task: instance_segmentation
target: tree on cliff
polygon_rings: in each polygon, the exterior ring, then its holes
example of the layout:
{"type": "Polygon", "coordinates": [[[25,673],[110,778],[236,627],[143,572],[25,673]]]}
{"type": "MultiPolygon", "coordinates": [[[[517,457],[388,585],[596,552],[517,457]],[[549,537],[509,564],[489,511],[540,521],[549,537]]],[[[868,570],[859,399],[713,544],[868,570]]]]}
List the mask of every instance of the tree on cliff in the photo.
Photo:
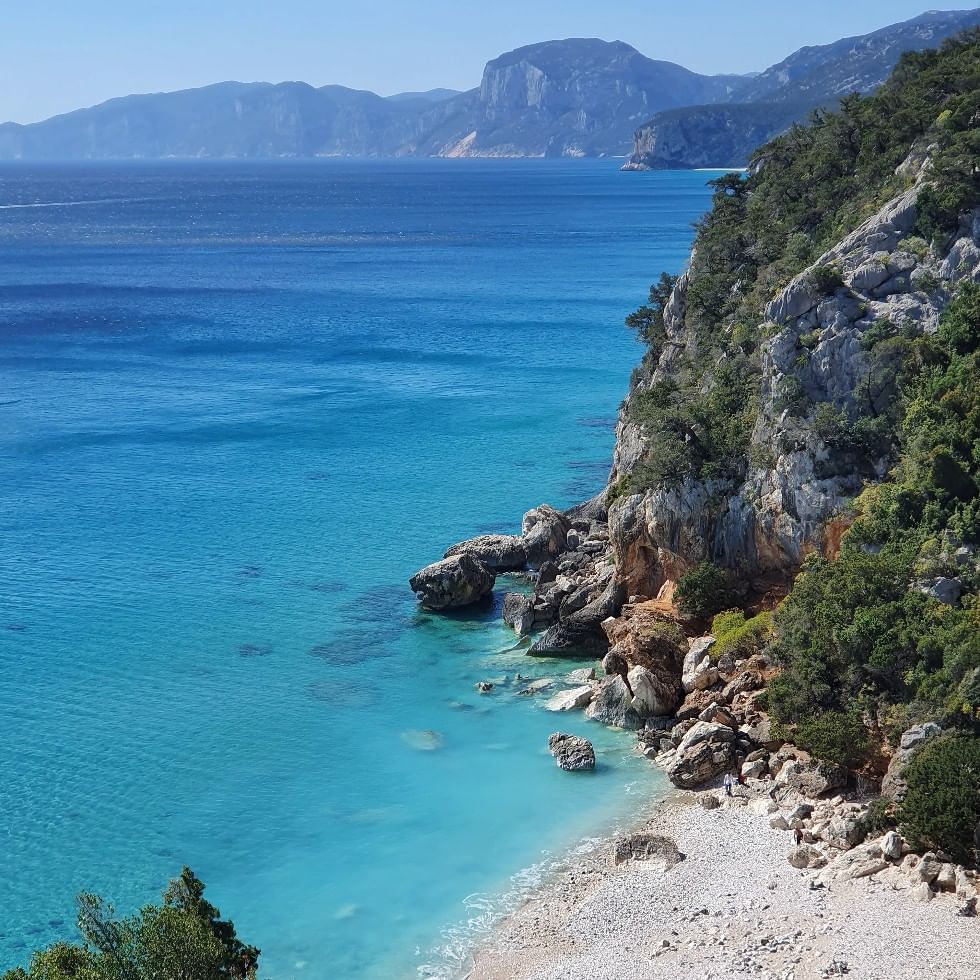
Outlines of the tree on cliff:
{"type": "Polygon", "coordinates": [[[58,942],[34,954],[28,969],[18,968],[7,972],[0,980],[165,980],[230,980],[234,978],[254,978],[260,950],[239,941],[232,921],[220,919],[220,911],[203,898],[205,886],[186,866],[179,877],[170,882],[160,905],[148,905],[130,917],[118,918],[112,905],[96,895],[84,893],[77,898],[77,924],[83,943],[58,942]]]}

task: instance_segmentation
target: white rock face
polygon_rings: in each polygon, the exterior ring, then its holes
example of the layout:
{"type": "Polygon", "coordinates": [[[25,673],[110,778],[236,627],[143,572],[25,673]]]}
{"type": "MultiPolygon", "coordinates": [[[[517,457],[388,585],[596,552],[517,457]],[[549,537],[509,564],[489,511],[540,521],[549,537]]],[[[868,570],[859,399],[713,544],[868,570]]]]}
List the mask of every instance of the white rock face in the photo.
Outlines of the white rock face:
{"type": "Polygon", "coordinates": [[[589,685],[584,685],[567,691],[563,691],[555,695],[546,702],[545,709],[553,711],[567,711],[585,707],[590,703],[593,697],[593,688],[589,685]]]}
{"type": "MultiPolygon", "coordinates": [[[[822,442],[812,427],[814,407],[806,418],[794,418],[780,407],[780,395],[790,384],[800,387],[811,407],[826,402],[836,409],[861,409],[858,399],[868,360],[861,341],[869,328],[887,319],[893,326],[932,332],[959,281],[980,281],[980,208],[942,257],[924,251],[913,241],[919,184],[889,202],[782,289],[765,310],[759,416],[751,438],[751,459],[767,461],[752,465],[741,482],[690,479],[675,487],[660,487],[619,499],[610,507],[609,524],[619,575],[631,594],[655,596],[665,581],[675,580],[697,561],[718,558],[748,574],[794,572],[808,551],[823,549],[828,540],[827,524],[862,487],[852,465],[836,467],[834,451],[822,442]],[[837,267],[845,286],[826,296],[816,287],[813,270],[820,265],[837,267]]],[[[667,343],[653,373],[639,382],[635,392],[672,376],[697,341],[682,322],[689,277],[680,277],[664,313],[667,343]]],[[[612,480],[628,474],[643,457],[646,445],[643,429],[629,418],[629,397],[620,415],[612,480]]],[[[879,478],[887,472],[887,459],[876,463],[879,478]]],[[[940,602],[953,597],[944,582],[940,602]]]]}

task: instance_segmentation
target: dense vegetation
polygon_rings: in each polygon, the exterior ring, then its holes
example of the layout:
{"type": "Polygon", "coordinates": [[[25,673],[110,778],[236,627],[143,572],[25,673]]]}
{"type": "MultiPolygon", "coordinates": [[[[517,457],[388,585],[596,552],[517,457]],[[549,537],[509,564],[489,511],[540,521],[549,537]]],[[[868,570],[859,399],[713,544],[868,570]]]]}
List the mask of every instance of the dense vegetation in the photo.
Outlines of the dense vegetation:
{"type": "MultiPolygon", "coordinates": [[[[712,208],[698,224],[683,313],[687,344],[671,354],[669,375],[638,387],[630,399],[630,417],[645,428],[649,448],[644,460],[617,490],[617,494],[678,483],[688,477],[725,480],[739,477],[749,465],[749,440],[757,412],[759,353],[764,306],[789,281],[912,180],[900,166],[909,155],[932,153],[931,185],[921,197],[920,231],[922,249],[949,236],[964,208],[980,198],[980,32],[974,30],[938,50],[904,54],[892,78],[873,95],[845,97],[838,112],[816,112],[808,125],[798,126],[759,149],[748,177],[730,173],[715,181],[712,208]]],[[[626,320],[649,347],[639,376],[647,382],[667,342],[663,314],[671,280],[662,276],[647,304],[626,320]]],[[[859,455],[889,448],[884,424],[826,418],[822,423],[834,426],[859,455]]],[[[829,266],[814,269],[815,286],[829,293],[840,283],[839,271],[829,266]]],[[[869,372],[872,388],[877,377],[892,378],[887,369],[893,350],[886,345],[878,353],[881,363],[869,372]]],[[[782,407],[807,412],[798,391],[786,390],[782,407]]]]}
{"type": "Polygon", "coordinates": [[[952,725],[980,722],[980,605],[977,600],[980,503],[980,286],[966,283],[944,313],[937,334],[920,336],[909,347],[901,396],[902,420],[896,433],[901,449],[892,478],[867,490],[856,503],[858,513],[835,561],[811,556],[776,616],[776,654],[785,671],[771,689],[771,704],[780,722],[805,726],[826,713],[862,711],[893,733],[926,716],[952,725]],[[950,606],[924,593],[936,578],[949,578],[964,592],[958,603],[950,606]]]}
{"type": "Polygon", "coordinates": [[[29,968],[9,970],[1,980],[179,980],[254,980],[260,950],[239,941],[233,923],[220,919],[220,911],[203,898],[204,884],[186,867],[178,878],[170,882],[160,905],[148,905],[131,917],[117,918],[112,906],[96,895],[82,894],[77,898],[77,923],[82,943],[59,942],[33,955],[29,968]]]}
{"type": "Polygon", "coordinates": [[[980,814],[980,739],[953,735],[933,740],[914,756],[906,771],[908,790],[898,814],[902,830],[908,838],[923,847],[938,848],[946,852],[956,861],[965,862],[970,860],[976,846],[974,836],[980,814]]]}

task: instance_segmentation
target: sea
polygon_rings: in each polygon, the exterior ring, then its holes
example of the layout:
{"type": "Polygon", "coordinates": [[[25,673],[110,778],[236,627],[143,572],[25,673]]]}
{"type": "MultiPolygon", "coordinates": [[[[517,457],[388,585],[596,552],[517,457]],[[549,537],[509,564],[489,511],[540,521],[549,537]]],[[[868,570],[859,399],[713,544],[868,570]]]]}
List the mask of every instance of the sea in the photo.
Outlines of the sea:
{"type": "Polygon", "coordinates": [[[519,531],[521,513],[543,502],[565,508],[601,490],[610,466],[614,419],[641,349],[622,322],[661,273],[682,270],[712,172],[619,173],[619,161],[330,161],[0,164],[0,970],[27,963],[33,950],[75,934],[73,897],[82,890],[104,895],[124,915],[153,900],[185,864],[208,884],[207,895],[261,951],[261,976],[270,980],[450,978],[463,972],[475,943],[538,882],[668,789],[627,735],[543,707],[546,695],[520,696],[526,679],[560,678],[581,662],[535,659],[499,619],[502,593],[528,584],[499,577],[494,606],[445,616],[419,610],[406,580],[457,540],[479,533],[519,531]],[[555,729],[589,736],[598,751],[594,775],[558,771],[546,746],[555,729]]]}

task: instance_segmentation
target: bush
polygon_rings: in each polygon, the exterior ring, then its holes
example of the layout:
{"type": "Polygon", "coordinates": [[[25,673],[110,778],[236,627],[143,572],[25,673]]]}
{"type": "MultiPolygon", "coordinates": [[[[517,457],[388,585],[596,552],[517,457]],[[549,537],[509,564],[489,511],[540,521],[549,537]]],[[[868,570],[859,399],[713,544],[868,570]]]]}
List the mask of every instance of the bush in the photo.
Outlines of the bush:
{"type": "Polygon", "coordinates": [[[721,613],[715,616],[712,622],[711,632],[717,639],[711,650],[712,659],[717,659],[727,654],[742,658],[747,658],[762,651],[767,645],[772,635],[772,613],[765,611],[747,620],[740,609],[721,613]]]}
{"type": "Polygon", "coordinates": [[[837,289],[844,285],[841,271],[837,266],[829,265],[815,266],[809,274],[811,280],[818,291],[825,295],[833,295],[837,289]]]}
{"type": "Polygon", "coordinates": [[[726,608],[731,606],[734,595],[730,573],[713,563],[706,561],[698,564],[678,580],[675,594],[677,598],[679,611],[697,618],[706,618],[726,608]]]}
{"type": "Polygon", "coordinates": [[[956,862],[971,862],[976,856],[975,831],[980,820],[980,739],[967,735],[946,735],[932,741],[915,754],[905,771],[908,790],[897,815],[904,836],[922,846],[944,851],[956,862]]]}
{"type": "Polygon", "coordinates": [[[805,720],[798,726],[794,740],[799,745],[820,759],[850,767],[858,766],[866,757],[870,743],[869,734],[858,712],[829,710],[805,720]]]}
{"type": "Polygon", "coordinates": [[[866,810],[859,820],[862,829],[866,837],[871,838],[878,837],[897,826],[894,802],[884,798],[878,798],[870,803],[866,810]]]}

